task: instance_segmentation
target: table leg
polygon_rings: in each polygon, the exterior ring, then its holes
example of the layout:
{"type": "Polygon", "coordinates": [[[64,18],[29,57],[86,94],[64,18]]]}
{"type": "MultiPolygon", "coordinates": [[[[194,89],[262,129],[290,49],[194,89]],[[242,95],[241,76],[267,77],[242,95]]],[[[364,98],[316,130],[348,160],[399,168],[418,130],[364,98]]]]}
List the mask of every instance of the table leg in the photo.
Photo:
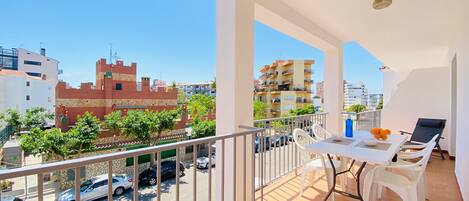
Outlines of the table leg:
{"type": "Polygon", "coordinates": [[[363,198],[360,191],[360,178],[364,168],[366,166],[366,162],[364,162],[363,161],[355,175],[352,173],[351,168],[354,164],[355,160],[352,161],[350,168],[347,170],[337,173],[336,168],[334,165],[332,157],[328,153],[327,155],[328,159],[331,165],[333,173],[333,177],[332,186],[329,190],[329,191],[326,197],[325,196],[325,201],[327,201],[330,196],[335,192],[348,197],[363,201],[363,198]],[[336,183],[336,176],[349,172],[350,172],[356,181],[357,189],[357,195],[354,195],[345,191],[345,189],[343,189],[344,191],[337,190],[335,189],[336,183]]]}
{"type": "Polygon", "coordinates": [[[357,172],[356,180],[357,182],[357,191],[358,197],[361,199],[359,200],[363,200],[363,199],[360,189],[360,177],[363,170],[366,165],[366,162],[363,162],[360,167],[358,171],[357,172]]]}

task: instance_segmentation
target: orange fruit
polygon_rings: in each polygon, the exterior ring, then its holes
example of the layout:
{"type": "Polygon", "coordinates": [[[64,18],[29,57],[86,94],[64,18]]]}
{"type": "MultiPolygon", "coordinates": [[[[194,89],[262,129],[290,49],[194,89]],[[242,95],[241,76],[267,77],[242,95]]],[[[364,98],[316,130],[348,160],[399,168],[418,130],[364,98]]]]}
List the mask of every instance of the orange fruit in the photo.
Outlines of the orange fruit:
{"type": "Polygon", "coordinates": [[[380,132],[386,135],[388,135],[392,132],[388,129],[385,129],[380,132]]]}
{"type": "Polygon", "coordinates": [[[378,134],[380,132],[380,128],[372,128],[370,131],[370,133],[374,134],[378,134]]]}

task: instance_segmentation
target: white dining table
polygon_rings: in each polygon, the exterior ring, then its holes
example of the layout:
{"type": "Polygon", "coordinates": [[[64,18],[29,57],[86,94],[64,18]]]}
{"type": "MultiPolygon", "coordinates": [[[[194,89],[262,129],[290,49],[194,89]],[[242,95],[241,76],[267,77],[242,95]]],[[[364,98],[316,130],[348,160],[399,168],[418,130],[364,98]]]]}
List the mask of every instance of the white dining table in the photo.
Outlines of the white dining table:
{"type": "Polygon", "coordinates": [[[363,200],[360,190],[360,176],[367,163],[378,165],[389,165],[400,150],[402,145],[407,141],[407,137],[399,134],[393,134],[389,135],[387,140],[378,142],[380,146],[370,147],[364,145],[364,140],[374,138],[368,131],[353,131],[353,137],[334,137],[319,141],[306,146],[306,150],[312,153],[326,154],[332,166],[334,177],[331,189],[329,191],[325,199],[326,201],[333,192],[338,193],[348,197],[354,198],[359,200],[363,200]],[[345,173],[351,173],[357,181],[357,195],[335,189],[336,177],[345,173]],[[334,166],[331,155],[338,156],[352,160],[349,168],[344,171],[338,172],[334,166]],[[356,173],[351,172],[352,167],[357,160],[362,163],[356,173]],[[338,142],[334,139],[338,139],[342,142],[338,142]]]}

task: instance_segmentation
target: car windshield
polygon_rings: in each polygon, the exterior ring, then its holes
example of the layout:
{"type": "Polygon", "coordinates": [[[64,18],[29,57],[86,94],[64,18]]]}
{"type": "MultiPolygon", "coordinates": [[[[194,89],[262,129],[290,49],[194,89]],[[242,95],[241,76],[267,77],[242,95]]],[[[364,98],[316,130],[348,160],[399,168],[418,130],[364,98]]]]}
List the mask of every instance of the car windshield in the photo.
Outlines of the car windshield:
{"type": "Polygon", "coordinates": [[[114,176],[114,178],[121,179],[125,179],[125,175],[121,174],[118,174],[114,176]]]}
{"type": "Polygon", "coordinates": [[[81,183],[80,190],[82,192],[84,192],[87,188],[88,190],[88,187],[92,185],[94,180],[95,179],[91,179],[86,181],[82,184],[81,183]]]}

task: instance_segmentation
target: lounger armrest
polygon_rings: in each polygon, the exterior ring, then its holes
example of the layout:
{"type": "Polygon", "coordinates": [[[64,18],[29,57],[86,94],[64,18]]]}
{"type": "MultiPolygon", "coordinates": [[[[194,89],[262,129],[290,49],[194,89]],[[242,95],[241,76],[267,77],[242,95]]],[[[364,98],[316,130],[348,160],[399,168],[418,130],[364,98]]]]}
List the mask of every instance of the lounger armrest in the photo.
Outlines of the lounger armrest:
{"type": "Polygon", "coordinates": [[[401,135],[407,134],[408,135],[412,135],[413,133],[408,132],[404,131],[398,131],[402,134],[401,135]]]}

